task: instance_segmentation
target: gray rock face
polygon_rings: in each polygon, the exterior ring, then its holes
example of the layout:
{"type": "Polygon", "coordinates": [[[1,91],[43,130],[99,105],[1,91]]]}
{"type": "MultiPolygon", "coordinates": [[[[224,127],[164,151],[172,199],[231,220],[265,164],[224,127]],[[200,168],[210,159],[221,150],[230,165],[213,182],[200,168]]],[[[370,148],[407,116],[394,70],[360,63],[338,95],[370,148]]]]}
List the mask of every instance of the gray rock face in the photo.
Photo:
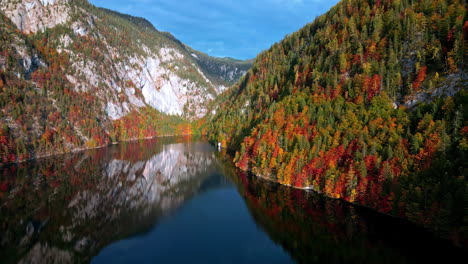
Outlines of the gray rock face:
{"type": "MultiPolygon", "coordinates": [[[[66,73],[66,78],[74,87],[76,91],[97,93],[101,101],[102,108],[107,114],[107,119],[116,120],[139,108],[149,106],[163,113],[188,117],[192,119],[200,118],[206,114],[208,104],[221,92],[226,89],[227,83],[233,83],[243,75],[248,67],[241,69],[233,66],[227,61],[221,65],[210,63],[218,60],[207,56],[203,60],[208,65],[214,65],[215,70],[199,64],[197,59],[191,56],[186,46],[171,36],[162,33],[153,28],[133,23],[135,18],[107,10],[97,8],[86,2],[63,0],[2,0],[1,11],[24,33],[33,34],[42,32],[46,29],[53,29],[60,25],[68,30],[61,30],[59,35],[51,33],[48,38],[48,43],[53,43],[59,53],[68,55],[71,64],[66,73]],[[114,36],[122,34],[121,28],[123,24],[130,26],[131,36],[123,36],[128,43],[124,45],[113,40],[114,36]],[[90,53],[76,48],[83,41],[94,41],[97,48],[90,53]]],[[[24,54],[21,62],[26,70],[26,78],[40,66],[47,67],[31,54],[24,54]]]]}
{"type": "Polygon", "coordinates": [[[67,6],[68,0],[35,0],[9,1],[5,0],[0,7],[0,10],[5,13],[20,30],[24,32],[33,33],[57,26],[57,25],[66,23],[69,19],[71,9],[67,6]]]}
{"type": "Polygon", "coordinates": [[[462,70],[459,71],[459,72],[448,75],[444,79],[435,89],[431,90],[425,90],[414,95],[406,99],[403,104],[406,107],[411,109],[415,106],[420,103],[429,103],[433,101],[438,98],[446,96],[453,96],[458,93],[462,89],[468,87],[468,73],[462,70]]]}

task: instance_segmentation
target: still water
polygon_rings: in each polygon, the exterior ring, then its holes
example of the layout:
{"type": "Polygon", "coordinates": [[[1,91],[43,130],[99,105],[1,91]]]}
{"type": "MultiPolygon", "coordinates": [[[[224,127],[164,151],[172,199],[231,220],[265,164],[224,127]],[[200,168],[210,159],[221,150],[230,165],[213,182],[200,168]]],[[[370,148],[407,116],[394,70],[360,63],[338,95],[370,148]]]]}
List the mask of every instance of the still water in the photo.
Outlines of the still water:
{"type": "Polygon", "coordinates": [[[313,193],[284,187],[246,174],[235,169],[229,155],[219,151],[201,139],[174,137],[122,144],[106,148],[44,159],[0,169],[0,263],[310,263],[452,263],[467,259],[466,251],[421,229],[406,222],[338,201],[325,198],[313,193]]]}

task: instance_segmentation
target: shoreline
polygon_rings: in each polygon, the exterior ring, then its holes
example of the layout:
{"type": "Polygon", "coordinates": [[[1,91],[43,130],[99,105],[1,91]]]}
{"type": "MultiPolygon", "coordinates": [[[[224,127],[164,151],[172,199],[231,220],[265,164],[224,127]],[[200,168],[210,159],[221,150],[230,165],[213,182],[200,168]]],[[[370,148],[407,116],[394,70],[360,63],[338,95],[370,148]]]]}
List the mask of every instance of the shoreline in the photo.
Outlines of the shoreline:
{"type": "Polygon", "coordinates": [[[245,171],[252,175],[270,182],[284,186],[308,192],[313,192],[317,194],[325,197],[329,199],[338,200],[347,203],[347,204],[367,209],[371,210],[390,217],[403,220],[411,222],[407,219],[390,214],[379,211],[377,209],[357,203],[348,201],[342,198],[337,198],[329,196],[324,193],[308,187],[300,187],[292,185],[287,184],[283,184],[279,182],[254,173],[250,171],[245,171]]]}
{"type": "MultiPolygon", "coordinates": [[[[322,192],[309,187],[300,187],[288,184],[284,184],[277,181],[271,179],[262,175],[257,174],[253,172],[250,168],[250,166],[248,170],[244,170],[240,168],[234,163],[234,167],[239,170],[246,172],[251,175],[262,179],[269,182],[283,186],[308,192],[313,192],[317,194],[325,197],[329,199],[338,200],[347,203],[347,204],[374,211],[383,215],[402,220],[419,225],[418,223],[412,222],[406,218],[401,217],[386,213],[377,210],[377,209],[357,203],[348,201],[342,198],[337,198],[329,196],[322,192]]],[[[223,148],[229,151],[233,151],[227,148],[223,148]]],[[[424,227],[424,226],[420,226],[428,230],[431,230],[424,227]]]]}
{"type": "Polygon", "coordinates": [[[336,200],[355,207],[358,208],[371,211],[378,214],[411,224],[416,226],[424,230],[433,234],[434,236],[447,242],[458,248],[464,248],[464,247],[453,242],[451,239],[441,235],[435,230],[429,228],[420,223],[412,221],[407,218],[402,217],[387,213],[382,212],[374,208],[368,206],[353,202],[348,201],[341,198],[337,198],[329,196],[322,192],[314,190],[313,188],[293,186],[294,185],[284,184],[279,182],[255,173],[250,170],[243,170],[239,168],[234,164],[235,168],[248,173],[248,174],[266,181],[272,183],[291,188],[307,192],[311,192],[326,198],[329,199],[336,200]]]}
{"type": "Polygon", "coordinates": [[[139,138],[135,138],[127,140],[120,141],[114,142],[110,142],[109,144],[98,146],[91,148],[76,148],[69,151],[64,151],[45,154],[36,156],[28,159],[20,160],[14,162],[10,162],[2,164],[0,164],[0,170],[10,166],[24,163],[31,162],[50,157],[63,155],[67,154],[71,154],[78,153],[89,150],[99,149],[108,147],[121,144],[121,143],[132,142],[143,140],[147,140],[151,139],[168,137],[185,136],[189,136],[189,135],[193,136],[195,134],[176,134],[174,135],[163,135],[151,137],[139,138]]]}

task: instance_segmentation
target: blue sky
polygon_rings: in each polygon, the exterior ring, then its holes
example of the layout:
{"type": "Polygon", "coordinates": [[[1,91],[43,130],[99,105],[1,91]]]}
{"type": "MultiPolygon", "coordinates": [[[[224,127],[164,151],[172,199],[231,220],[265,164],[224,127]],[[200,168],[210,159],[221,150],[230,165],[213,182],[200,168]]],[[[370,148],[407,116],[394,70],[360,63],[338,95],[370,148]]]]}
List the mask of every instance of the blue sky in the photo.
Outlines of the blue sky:
{"type": "Polygon", "coordinates": [[[231,57],[241,59],[253,58],[260,52],[268,48],[273,44],[281,40],[286,35],[296,31],[306,24],[313,21],[315,17],[324,13],[339,1],[337,0],[110,0],[89,0],[92,4],[135,16],[143,17],[149,20],[159,30],[171,32],[178,39],[192,47],[213,56],[222,57],[231,57]]]}

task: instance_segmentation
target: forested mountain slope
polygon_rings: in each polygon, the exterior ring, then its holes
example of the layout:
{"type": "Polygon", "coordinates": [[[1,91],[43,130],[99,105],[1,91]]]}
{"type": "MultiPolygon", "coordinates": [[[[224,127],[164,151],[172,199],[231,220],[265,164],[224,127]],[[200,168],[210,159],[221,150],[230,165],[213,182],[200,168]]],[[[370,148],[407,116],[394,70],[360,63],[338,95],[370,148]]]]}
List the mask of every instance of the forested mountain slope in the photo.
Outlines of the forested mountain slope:
{"type": "MultiPolygon", "coordinates": [[[[148,137],[165,134],[186,133],[190,130],[185,121],[198,119],[206,113],[206,106],[232,82],[198,65],[198,60],[192,56],[193,51],[166,32],[157,31],[147,20],[96,7],[83,0],[2,0],[0,7],[0,164],[50,154],[105,145],[116,141],[148,137]]],[[[234,81],[241,76],[236,70],[237,62],[225,61],[227,71],[233,70],[234,81]]],[[[219,59],[206,56],[206,65],[217,64],[219,59]]]]}
{"type": "Polygon", "coordinates": [[[245,77],[236,85],[221,95],[207,118],[207,130],[211,139],[237,151],[235,159],[239,168],[251,171],[260,176],[288,185],[312,189],[332,197],[367,206],[383,212],[407,218],[430,228],[460,244],[467,245],[468,203],[467,159],[468,141],[467,104],[468,21],[466,0],[395,0],[391,1],[371,0],[343,0],[328,12],[259,55],[245,77]]]}

